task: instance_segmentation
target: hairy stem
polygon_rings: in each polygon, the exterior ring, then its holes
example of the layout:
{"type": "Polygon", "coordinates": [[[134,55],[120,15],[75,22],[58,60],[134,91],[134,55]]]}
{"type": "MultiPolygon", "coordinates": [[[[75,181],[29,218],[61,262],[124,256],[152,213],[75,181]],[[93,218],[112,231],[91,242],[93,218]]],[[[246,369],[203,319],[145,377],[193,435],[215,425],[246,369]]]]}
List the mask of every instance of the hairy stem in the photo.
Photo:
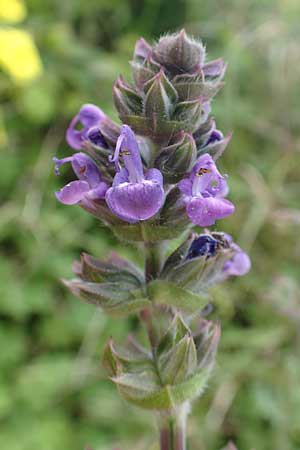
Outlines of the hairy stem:
{"type": "Polygon", "coordinates": [[[162,262],[162,244],[158,244],[146,242],[145,245],[145,255],[146,253],[145,262],[145,274],[146,282],[153,280],[151,279],[155,279],[160,271],[162,262]]]}
{"type": "MultiPolygon", "coordinates": [[[[144,246],[145,248],[145,276],[146,282],[150,282],[152,280],[156,278],[161,268],[161,251],[158,245],[153,243],[145,242],[144,246]]],[[[153,355],[155,358],[155,348],[157,339],[156,334],[155,328],[153,324],[152,311],[150,308],[148,308],[141,311],[140,316],[141,320],[144,322],[147,332],[153,355]]]]}
{"type": "Polygon", "coordinates": [[[186,421],[188,409],[188,405],[184,405],[184,406],[174,410],[159,414],[158,419],[158,424],[160,432],[160,450],[186,450],[186,421]]]}
{"type": "MultiPolygon", "coordinates": [[[[186,450],[186,421],[189,408],[188,403],[178,408],[171,411],[158,413],[158,424],[160,436],[160,450],[186,450]]],[[[147,283],[156,278],[161,270],[164,249],[162,245],[163,244],[145,243],[145,278],[147,283]]],[[[152,349],[153,358],[156,360],[156,350],[155,352],[157,341],[156,331],[153,322],[153,317],[151,309],[146,309],[141,312],[140,316],[146,327],[150,344],[152,349]]]]}

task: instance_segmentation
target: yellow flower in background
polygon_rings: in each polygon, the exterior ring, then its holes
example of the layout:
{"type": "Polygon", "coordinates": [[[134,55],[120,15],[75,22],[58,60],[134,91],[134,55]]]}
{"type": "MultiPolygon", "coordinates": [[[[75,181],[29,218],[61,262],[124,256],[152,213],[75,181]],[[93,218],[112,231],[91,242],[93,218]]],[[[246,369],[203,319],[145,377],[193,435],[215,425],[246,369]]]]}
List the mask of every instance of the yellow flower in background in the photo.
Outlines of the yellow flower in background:
{"type": "MultiPolygon", "coordinates": [[[[42,73],[42,63],[37,49],[29,32],[12,27],[2,26],[0,29],[0,69],[5,70],[17,84],[24,84],[34,79],[42,73]]],[[[26,16],[26,7],[23,0],[0,0],[0,22],[4,22],[17,23],[23,20],[26,16]]]]}
{"type": "Polygon", "coordinates": [[[20,22],[24,20],[26,16],[26,8],[24,3],[23,0],[0,0],[0,21],[10,22],[11,23],[15,23],[20,22]]]}
{"type": "Polygon", "coordinates": [[[31,36],[27,31],[13,28],[2,28],[0,31],[0,66],[19,84],[25,83],[35,78],[42,73],[42,64],[37,50],[31,36]]]}

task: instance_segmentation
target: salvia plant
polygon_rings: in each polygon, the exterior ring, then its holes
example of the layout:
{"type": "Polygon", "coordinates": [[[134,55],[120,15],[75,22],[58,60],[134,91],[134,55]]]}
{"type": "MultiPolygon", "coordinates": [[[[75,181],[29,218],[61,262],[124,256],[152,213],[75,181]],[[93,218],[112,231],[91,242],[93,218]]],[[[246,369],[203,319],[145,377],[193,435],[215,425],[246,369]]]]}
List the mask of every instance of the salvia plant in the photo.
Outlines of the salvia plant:
{"type": "Polygon", "coordinates": [[[222,58],[207,62],[203,44],[182,32],[164,36],[151,47],[143,38],[137,41],[131,63],[133,82],[128,84],[120,75],[113,87],[113,97],[122,125],[116,124],[96,105],[84,104],[72,121],[66,133],[67,141],[74,151],[73,155],[62,159],[55,158],[55,170],[58,175],[62,165],[70,163],[77,178],[56,193],[57,200],[66,205],[78,205],[110,228],[121,241],[140,246],[145,261],[144,270],[115,254],[111,254],[105,261],[84,253],[73,267],[75,278],[64,282],[72,293],[117,318],[135,313],[145,326],[149,342],[147,346],[140,343],[131,335],[125,344],[117,344],[112,339],[105,345],[103,363],[122,397],[138,407],[154,411],[158,421],[161,450],[184,450],[186,446],[186,420],[192,402],[202,395],[212,371],[220,335],[220,325],[207,319],[207,306],[210,302],[209,289],[229,277],[244,275],[250,268],[250,259],[228,234],[207,229],[218,221],[234,213],[234,206],[227,198],[229,189],[226,176],[221,174],[217,167],[217,161],[224,151],[231,137],[223,135],[210,115],[212,99],[222,87],[226,66],[222,58]]]}

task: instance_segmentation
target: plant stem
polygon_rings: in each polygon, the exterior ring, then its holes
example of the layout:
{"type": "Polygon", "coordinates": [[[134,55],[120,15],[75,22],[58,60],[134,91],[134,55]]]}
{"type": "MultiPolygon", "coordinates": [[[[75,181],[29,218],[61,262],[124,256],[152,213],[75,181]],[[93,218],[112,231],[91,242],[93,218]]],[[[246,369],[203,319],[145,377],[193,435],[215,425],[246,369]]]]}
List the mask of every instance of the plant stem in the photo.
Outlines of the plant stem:
{"type": "MultiPolygon", "coordinates": [[[[157,244],[145,242],[145,275],[146,283],[156,278],[160,270],[161,266],[161,251],[157,244]]],[[[144,322],[147,332],[153,355],[155,358],[156,334],[155,328],[153,325],[152,314],[152,310],[149,308],[141,311],[140,316],[141,320],[144,322]]]]}
{"type": "Polygon", "coordinates": [[[145,242],[145,274],[146,282],[148,282],[156,278],[161,268],[161,248],[162,244],[160,244],[145,242]]]}
{"type": "Polygon", "coordinates": [[[165,413],[160,413],[158,417],[158,424],[160,432],[160,450],[186,450],[186,429],[187,407],[185,406],[175,410],[165,413]]]}
{"type": "MultiPolygon", "coordinates": [[[[189,405],[186,404],[171,411],[160,412],[158,416],[158,422],[160,437],[160,450],[186,450],[186,422],[189,405]]],[[[161,270],[162,260],[162,254],[164,249],[162,243],[157,244],[145,242],[145,277],[147,283],[156,278],[161,270]]],[[[156,350],[157,338],[155,328],[153,324],[152,311],[151,309],[146,309],[141,312],[140,316],[146,326],[148,337],[152,350],[154,361],[156,358],[156,350]]]]}

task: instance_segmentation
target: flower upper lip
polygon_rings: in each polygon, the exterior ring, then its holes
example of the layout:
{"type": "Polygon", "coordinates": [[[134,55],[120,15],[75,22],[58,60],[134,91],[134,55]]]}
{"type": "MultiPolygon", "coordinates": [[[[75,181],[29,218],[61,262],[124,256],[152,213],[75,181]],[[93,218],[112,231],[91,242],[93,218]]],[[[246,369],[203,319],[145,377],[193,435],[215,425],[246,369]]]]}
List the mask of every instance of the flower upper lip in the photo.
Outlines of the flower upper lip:
{"type": "Polygon", "coordinates": [[[66,139],[69,145],[76,150],[81,150],[83,141],[87,139],[88,133],[91,128],[99,124],[102,119],[106,116],[101,109],[96,106],[92,104],[84,104],[81,108],[77,115],[73,118],[66,132],[66,139]],[[82,129],[75,129],[78,124],[82,124],[82,129]]]}

